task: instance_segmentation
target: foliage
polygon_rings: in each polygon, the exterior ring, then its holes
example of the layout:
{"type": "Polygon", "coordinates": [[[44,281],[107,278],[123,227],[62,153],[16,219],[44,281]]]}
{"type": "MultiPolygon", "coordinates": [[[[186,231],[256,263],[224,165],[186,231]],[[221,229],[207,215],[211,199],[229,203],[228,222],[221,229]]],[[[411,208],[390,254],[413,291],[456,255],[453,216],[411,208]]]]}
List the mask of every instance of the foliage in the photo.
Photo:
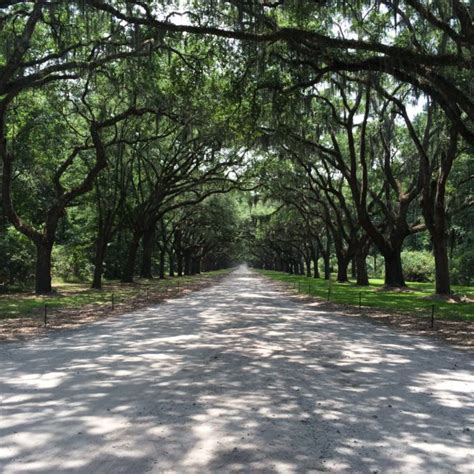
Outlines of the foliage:
{"type": "Polygon", "coordinates": [[[402,252],[402,261],[405,274],[408,281],[413,282],[423,282],[434,281],[435,263],[432,253],[427,251],[407,251],[402,252]]]}
{"type": "Polygon", "coordinates": [[[61,244],[55,246],[52,257],[53,267],[53,273],[57,279],[60,279],[66,282],[81,282],[90,280],[92,273],[93,267],[88,254],[86,246],[79,244],[72,244],[60,245],[61,244]]]}
{"type": "Polygon", "coordinates": [[[5,225],[1,228],[0,239],[0,288],[6,288],[10,286],[26,285],[30,283],[34,277],[34,249],[29,243],[27,239],[10,226],[5,225]]]}

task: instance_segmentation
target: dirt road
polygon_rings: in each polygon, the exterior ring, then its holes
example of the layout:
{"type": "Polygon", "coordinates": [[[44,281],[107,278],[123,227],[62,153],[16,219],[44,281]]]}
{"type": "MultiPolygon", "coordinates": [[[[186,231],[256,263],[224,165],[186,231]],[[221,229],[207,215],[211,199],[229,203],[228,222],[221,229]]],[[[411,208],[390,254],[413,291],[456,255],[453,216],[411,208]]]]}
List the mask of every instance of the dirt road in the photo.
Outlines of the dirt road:
{"type": "Polygon", "coordinates": [[[145,310],[25,342],[0,345],[0,472],[7,474],[30,472],[58,473],[225,472],[287,473],[328,471],[345,472],[474,472],[474,357],[424,338],[404,334],[368,322],[312,309],[278,292],[271,283],[242,267],[214,287],[145,310]]]}

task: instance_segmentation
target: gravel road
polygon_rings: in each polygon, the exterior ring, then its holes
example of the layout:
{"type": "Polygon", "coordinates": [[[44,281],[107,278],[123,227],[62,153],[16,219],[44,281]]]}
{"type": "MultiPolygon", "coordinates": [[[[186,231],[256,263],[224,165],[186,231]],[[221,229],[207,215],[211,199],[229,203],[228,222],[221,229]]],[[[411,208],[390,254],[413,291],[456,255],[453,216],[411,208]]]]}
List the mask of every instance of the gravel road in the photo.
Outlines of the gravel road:
{"type": "Polygon", "coordinates": [[[215,286],[147,309],[26,342],[0,345],[0,473],[13,474],[29,472],[56,473],[136,473],[148,472],[193,473],[221,472],[226,473],[389,472],[412,473],[423,472],[474,472],[474,356],[437,343],[429,339],[396,332],[390,328],[312,308],[281,293],[271,283],[242,266],[215,286]]]}

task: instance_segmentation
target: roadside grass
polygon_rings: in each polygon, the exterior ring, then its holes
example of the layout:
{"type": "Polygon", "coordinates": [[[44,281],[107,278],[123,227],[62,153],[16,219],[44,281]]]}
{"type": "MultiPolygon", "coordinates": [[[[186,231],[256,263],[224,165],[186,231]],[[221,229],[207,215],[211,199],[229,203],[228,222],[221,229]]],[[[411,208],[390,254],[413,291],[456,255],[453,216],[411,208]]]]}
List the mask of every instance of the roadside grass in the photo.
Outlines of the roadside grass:
{"type": "MultiPolygon", "coordinates": [[[[256,270],[262,274],[275,280],[287,283],[301,293],[318,297],[327,300],[329,294],[330,302],[345,304],[358,307],[360,297],[361,306],[407,313],[424,317],[430,318],[433,304],[435,308],[435,318],[440,319],[465,320],[474,320],[474,303],[464,302],[451,302],[430,298],[434,292],[434,287],[432,283],[408,282],[408,291],[396,291],[383,289],[383,279],[370,279],[370,287],[359,287],[352,281],[345,283],[338,283],[333,278],[329,281],[298,275],[292,275],[277,271],[263,270],[256,270]]],[[[454,294],[465,296],[472,300],[474,296],[474,287],[453,285],[454,294]]]]}
{"type": "Polygon", "coordinates": [[[31,315],[43,311],[45,303],[49,309],[79,308],[87,304],[104,305],[111,305],[113,293],[114,303],[119,303],[136,297],[145,295],[147,291],[151,294],[159,293],[178,286],[183,287],[197,281],[201,281],[228,273],[232,269],[224,269],[191,276],[169,277],[163,280],[155,279],[139,279],[132,283],[122,283],[118,281],[104,281],[102,290],[90,289],[90,282],[76,283],[53,281],[54,292],[50,295],[41,296],[35,295],[32,290],[12,291],[0,294],[0,320],[31,315]]]}

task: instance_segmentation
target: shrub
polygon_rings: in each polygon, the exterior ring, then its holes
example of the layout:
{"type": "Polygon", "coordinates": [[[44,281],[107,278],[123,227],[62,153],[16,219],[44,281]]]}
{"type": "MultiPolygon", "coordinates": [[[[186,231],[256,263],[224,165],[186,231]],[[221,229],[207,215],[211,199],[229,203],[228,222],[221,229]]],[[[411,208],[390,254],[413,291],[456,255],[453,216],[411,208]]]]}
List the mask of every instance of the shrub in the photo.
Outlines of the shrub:
{"type": "Polygon", "coordinates": [[[0,227],[0,286],[8,286],[16,284],[25,285],[34,278],[35,258],[35,251],[34,247],[29,240],[10,226],[5,226],[2,230],[0,227]]]}
{"type": "Polygon", "coordinates": [[[425,251],[404,251],[402,254],[402,264],[406,281],[423,282],[433,281],[435,272],[435,267],[434,258],[431,252],[425,251]]]}
{"type": "Polygon", "coordinates": [[[76,281],[84,281],[90,278],[93,268],[93,267],[83,246],[79,245],[62,245],[58,244],[53,247],[52,262],[52,269],[53,277],[57,277],[65,281],[75,282],[76,281]]]}

